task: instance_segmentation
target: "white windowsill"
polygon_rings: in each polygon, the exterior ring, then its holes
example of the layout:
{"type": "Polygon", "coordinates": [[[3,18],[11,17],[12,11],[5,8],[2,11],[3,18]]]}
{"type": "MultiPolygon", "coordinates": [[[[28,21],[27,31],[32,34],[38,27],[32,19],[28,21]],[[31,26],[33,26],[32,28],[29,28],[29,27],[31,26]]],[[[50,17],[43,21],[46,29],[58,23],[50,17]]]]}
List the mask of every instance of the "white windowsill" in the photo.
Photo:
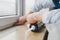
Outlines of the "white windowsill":
{"type": "Polygon", "coordinates": [[[1,18],[7,18],[14,17],[18,17],[18,15],[15,15],[11,16],[6,16],[0,17],[1,18]]]}

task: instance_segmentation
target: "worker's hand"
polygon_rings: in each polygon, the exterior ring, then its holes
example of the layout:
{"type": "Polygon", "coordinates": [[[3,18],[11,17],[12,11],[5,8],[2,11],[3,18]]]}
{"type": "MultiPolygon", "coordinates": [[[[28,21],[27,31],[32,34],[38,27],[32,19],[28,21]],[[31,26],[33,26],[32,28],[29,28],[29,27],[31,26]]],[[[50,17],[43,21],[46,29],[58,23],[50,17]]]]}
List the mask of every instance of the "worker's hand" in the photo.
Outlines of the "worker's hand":
{"type": "Polygon", "coordinates": [[[42,19],[42,15],[38,12],[34,13],[33,13],[27,16],[27,22],[31,24],[39,21],[42,21],[41,17],[42,19]]]}
{"type": "Polygon", "coordinates": [[[23,16],[19,17],[18,21],[17,21],[16,25],[24,24],[26,21],[26,16],[23,16]]]}
{"type": "Polygon", "coordinates": [[[29,16],[27,15],[32,14],[32,11],[28,11],[30,12],[26,12],[28,13],[24,16],[19,17],[18,21],[17,21],[16,25],[24,24],[26,21],[26,16],[29,16]]]}
{"type": "Polygon", "coordinates": [[[27,22],[30,23],[41,22],[42,22],[42,17],[45,13],[49,12],[49,8],[45,8],[47,9],[43,9],[38,12],[33,13],[27,16],[27,22]]]}

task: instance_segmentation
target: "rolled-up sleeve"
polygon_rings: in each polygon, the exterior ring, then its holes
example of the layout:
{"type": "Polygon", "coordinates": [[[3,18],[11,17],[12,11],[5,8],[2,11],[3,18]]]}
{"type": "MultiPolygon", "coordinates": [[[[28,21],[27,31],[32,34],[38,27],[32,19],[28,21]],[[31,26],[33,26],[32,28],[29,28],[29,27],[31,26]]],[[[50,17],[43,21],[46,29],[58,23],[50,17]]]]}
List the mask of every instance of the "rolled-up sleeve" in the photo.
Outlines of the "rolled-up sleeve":
{"type": "Polygon", "coordinates": [[[35,2],[33,6],[32,5],[31,9],[33,12],[37,12],[44,8],[46,8],[55,7],[55,6],[52,1],[53,0],[46,0],[48,1],[44,0],[35,0],[35,2]]]}
{"type": "Polygon", "coordinates": [[[54,23],[60,23],[60,9],[56,9],[56,10],[51,11],[43,15],[42,19],[43,23],[49,24],[54,23]]]}

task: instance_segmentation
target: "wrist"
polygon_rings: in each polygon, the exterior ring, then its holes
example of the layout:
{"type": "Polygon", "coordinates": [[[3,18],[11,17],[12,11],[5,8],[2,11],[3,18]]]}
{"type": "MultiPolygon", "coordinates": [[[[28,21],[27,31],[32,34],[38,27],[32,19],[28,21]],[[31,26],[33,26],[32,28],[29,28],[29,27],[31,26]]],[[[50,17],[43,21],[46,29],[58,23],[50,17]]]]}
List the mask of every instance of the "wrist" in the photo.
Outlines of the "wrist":
{"type": "Polygon", "coordinates": [[[42,20],[43,14],[40,14],[37,19],[38,19],[38,22],[42,22],[42,20]]]}

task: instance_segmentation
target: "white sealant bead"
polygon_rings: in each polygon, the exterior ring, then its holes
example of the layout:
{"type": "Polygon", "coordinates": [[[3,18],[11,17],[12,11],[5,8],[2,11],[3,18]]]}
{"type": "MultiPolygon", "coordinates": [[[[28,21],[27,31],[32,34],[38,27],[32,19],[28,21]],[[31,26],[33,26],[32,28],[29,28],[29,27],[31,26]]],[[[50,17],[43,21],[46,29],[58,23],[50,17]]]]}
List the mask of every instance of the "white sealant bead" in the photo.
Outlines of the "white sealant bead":
{"type": "Polygon", "coordinates": [[[27,24],[27,28],[31,27],[30,26],[30,24],[27,24]]]}
{"type": "Polygon", "coordinates": [[[31,28],[31,30],[35,30],[35,27],[34,24],[31,28]]]}
{"type": "Polygon", "coordinates": [[[27,24],[27,28],[29,29],[31,30],[35,30],[35,26],[34,25],[30,28],[29,28],[30,26],[30,24],[27,24]]]}

